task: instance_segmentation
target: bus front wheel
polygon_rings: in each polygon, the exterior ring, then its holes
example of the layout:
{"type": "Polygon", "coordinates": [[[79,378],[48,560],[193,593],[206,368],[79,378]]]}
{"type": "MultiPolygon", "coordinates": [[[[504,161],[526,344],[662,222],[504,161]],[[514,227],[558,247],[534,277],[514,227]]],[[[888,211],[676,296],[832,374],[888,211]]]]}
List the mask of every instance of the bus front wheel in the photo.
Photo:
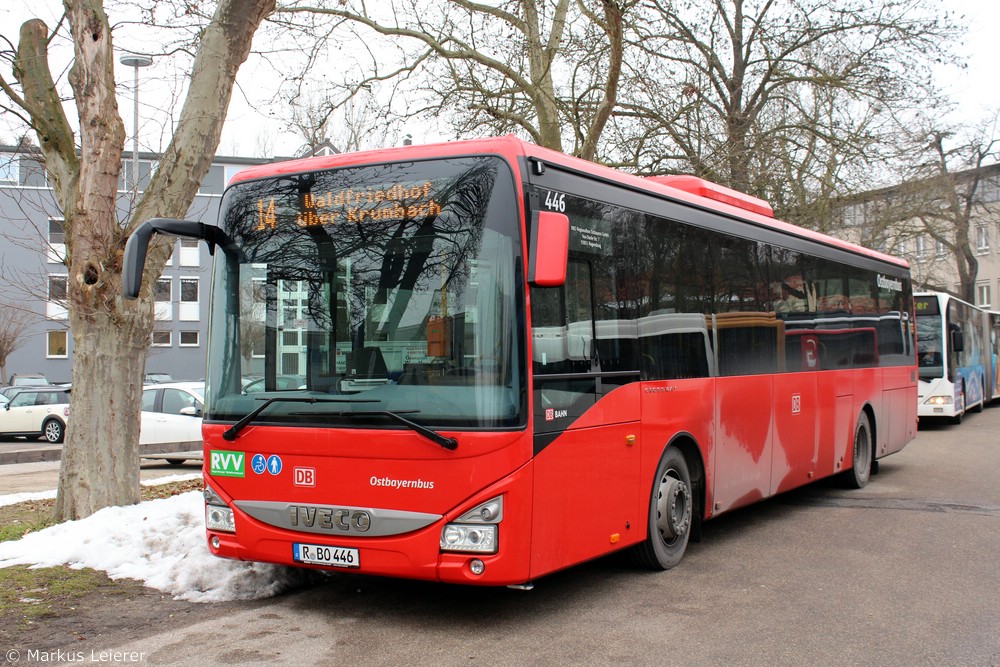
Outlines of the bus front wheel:
{"type": "Polygon", "coordinates": [[[648,538],[634,548],[633,555],[637,563],[644,567],[663,570],[670,569],[679,563],[683,556],[690,538],[694,505],[691,478],[686,459],[678,448],[670,447],[664,453],[659,463],[654,481],[649,505],[648,538]]]}
{"type": "Polygon", "coordinates": [[[964,391],[960,394],[961,400],[962,410],[954,415],[950,420],[952,424],[956,425],[960,425],[962,422],[964,414],[966,409],[965,400],[965,396],[964,391]]]}

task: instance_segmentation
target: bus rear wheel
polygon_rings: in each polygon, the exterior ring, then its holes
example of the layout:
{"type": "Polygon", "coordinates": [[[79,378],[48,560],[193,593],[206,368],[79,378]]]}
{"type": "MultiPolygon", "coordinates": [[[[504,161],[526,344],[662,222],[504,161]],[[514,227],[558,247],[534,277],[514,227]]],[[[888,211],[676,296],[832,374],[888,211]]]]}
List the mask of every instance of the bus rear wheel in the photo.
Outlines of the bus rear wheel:
{"type": "Polygon", "coordinates": [[[983,411],[986,399],[985,385],[983,385],[981,392],[981,398],[980,402],[973,406],[972,411],[976,413],[980,413],[983,411]]]}
{"type": "Polygon", "coordinates": [[[873,446],[870,423],[867,413],[862,411],[860,415],[856,426],[853,450],[853,468],[845,473],[845,480],[849,488],[860,489],[867,485],[871,474],[873,458],[873,446]]]}
{"type": "Polygon", "coordinates": [[[690,474],[686,460],[680,450],[670,446],[664,453],[659,463],[654,481],[649,505],[648,534],[647,540],[633,548],[632,556],[639,565],[652,569],[667,570],[678,564],[684,555],[690,537],[694,507],[694,501],[690,474]]]}

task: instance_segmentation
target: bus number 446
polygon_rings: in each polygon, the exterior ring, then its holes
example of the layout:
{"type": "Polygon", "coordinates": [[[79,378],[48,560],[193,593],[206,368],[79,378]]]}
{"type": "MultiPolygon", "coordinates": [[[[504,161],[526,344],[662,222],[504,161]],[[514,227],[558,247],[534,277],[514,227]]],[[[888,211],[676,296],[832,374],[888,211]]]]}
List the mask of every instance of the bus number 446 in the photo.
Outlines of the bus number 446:
{"type": "Polygon", "coordinates": [[[566,206],[564,193],[559,193],[547,190],[544,202],[545,207],[549,209],[561,212],[565,212],[566,206]]]}

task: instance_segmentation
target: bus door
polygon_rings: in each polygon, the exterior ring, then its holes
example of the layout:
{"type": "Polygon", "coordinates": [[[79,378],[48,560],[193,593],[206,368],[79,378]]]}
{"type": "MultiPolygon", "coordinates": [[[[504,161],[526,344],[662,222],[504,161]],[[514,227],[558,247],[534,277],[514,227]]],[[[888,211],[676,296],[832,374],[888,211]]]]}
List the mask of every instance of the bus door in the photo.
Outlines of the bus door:
{"type": "Polygon", "coordinates": [[[645,518],[636,499],[639,469],[639,448],[635,442],[639,424],[639,372],[628,369],[635,345],[634,326],[595,322],[590,261],[570,259],[565,287],[531,289],[532,329],[534,480],[531,577],[535,577],[558,567],[602,554],[631,528],[638,530],[645,518]]]}
{"type": "Polygon", "coordinates": [[[830,415],[834,394],[823,380],[830,380],[818,373],[823,367],[826,350],[823,332],[810,329],[800,330],[786,328],[783,332],[785,347],[783,355],[785,366],[775,378],[775,396],[774,415],[776,431],[772,487],[772,493],[779,493],[802,485],[832,471],[834,454],[830,433],[821,427],[830,415]]]}
{"type": "Polygon", "coordinates": [[[731,312],[713,316],[713,337],[715,341],[718,369],[716,412],[716,451],[715,512],[721,512],[743,506],[770,495],[772,484],[773,431],[772,408],[775,402],[775,377],[779,362],[780,326],[773,313],[731,312]]]}

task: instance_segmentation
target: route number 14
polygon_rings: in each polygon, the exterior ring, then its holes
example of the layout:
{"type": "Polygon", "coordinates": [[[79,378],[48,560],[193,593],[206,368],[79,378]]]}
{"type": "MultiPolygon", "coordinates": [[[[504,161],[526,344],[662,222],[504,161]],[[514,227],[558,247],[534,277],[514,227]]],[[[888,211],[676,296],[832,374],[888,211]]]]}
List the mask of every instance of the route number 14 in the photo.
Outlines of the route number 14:
{"type": "Polygon", "coordinates": [[[551,191],[547,191],[545,196],[544,203],[545,207],[549,209],[561,212],[565,212],[566,207],[565,198],[565,194],[551,191]]]}

